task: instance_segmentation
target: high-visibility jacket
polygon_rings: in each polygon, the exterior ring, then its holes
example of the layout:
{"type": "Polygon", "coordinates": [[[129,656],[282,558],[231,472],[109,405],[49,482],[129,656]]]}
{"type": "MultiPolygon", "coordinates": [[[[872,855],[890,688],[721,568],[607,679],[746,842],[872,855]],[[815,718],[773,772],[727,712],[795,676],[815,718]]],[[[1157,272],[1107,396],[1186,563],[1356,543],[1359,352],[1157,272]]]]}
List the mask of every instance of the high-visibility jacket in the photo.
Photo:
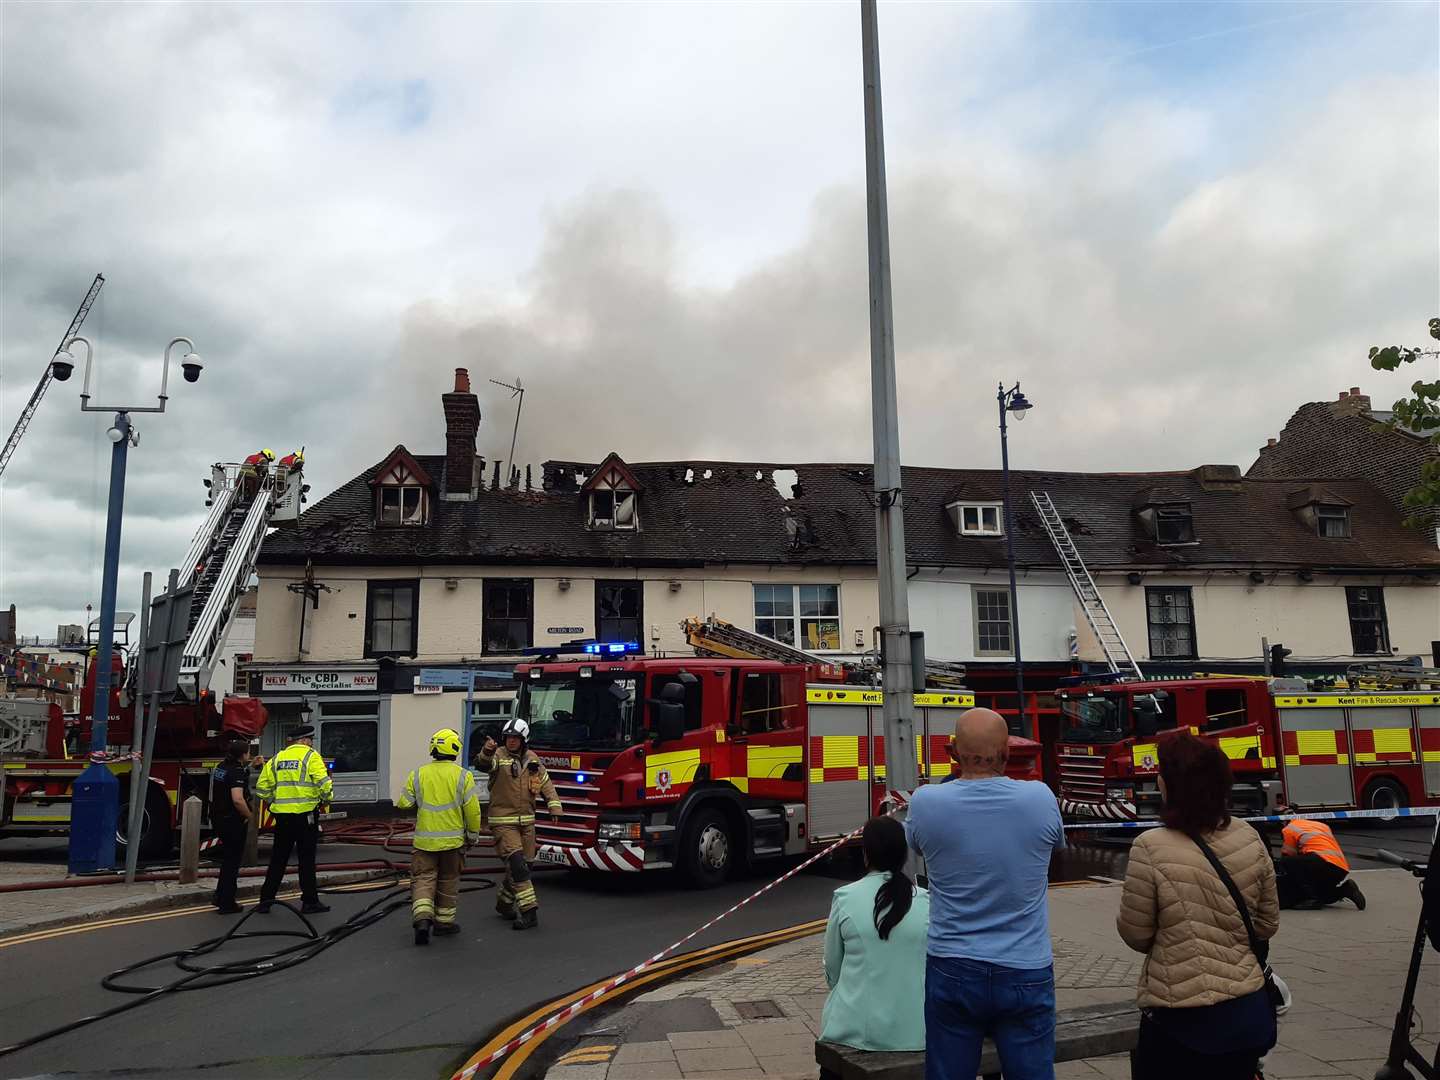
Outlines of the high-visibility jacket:
{"type": "Polygon", "coordinates": [[[269,802],[274,814],[301,814],[310,812],[322,803],[330,803],[333,793],[332,780],[319,753],[315,749],[296,742],[276,754],[265,763],[255,789],[257,796],[269,802]]]}
{"type": "Polygon", "coordinates": [[[436,760],[410,772],[395,805],[402,809],[417,808],[414,848],[436,852],[460,848],[479,839],[481,814],[473,775],[454,761],[436,760]]]}
{"type": "Polygon", "coordinates": [[[537,797],[543,797],[550,813],[560,813],[562,805],[553,783],[536,755],[527,749],[518,757],[513,756],[502,746],[490,757],[481,752],[477,757],[477,766],[489,774],[490,799],[486,821],[491,825],[532,825],[535,820],[534,808],[537,797]]]}
{"type": "Polygon", "coordinates": [[[1350,868],[1341,848],[1330,828],[1325,823],[1295,818],[1284,827],[1282,855],[1313,854],[1348,872],[1350,868]]]}

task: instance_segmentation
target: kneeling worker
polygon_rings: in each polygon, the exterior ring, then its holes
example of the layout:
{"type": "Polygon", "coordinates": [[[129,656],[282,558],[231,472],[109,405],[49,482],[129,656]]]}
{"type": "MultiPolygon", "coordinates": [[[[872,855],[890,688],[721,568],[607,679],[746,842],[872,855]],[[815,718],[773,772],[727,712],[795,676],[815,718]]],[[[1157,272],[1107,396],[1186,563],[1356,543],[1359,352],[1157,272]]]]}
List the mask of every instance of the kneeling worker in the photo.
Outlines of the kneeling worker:
{"type": "Polygon", "coordinates": [[[1279,904],[1282,909],[1325,906],[1347,898],[1360,910],[1365,910],[1366,900],[1355,881],[1349,877],[1350,867],[1331,829],[1322,822],[1294,818],[1284,827],[1282,853],[1276,864],[1279,904]]]}
{"type": "Polygon", "coordinates": [[[432,928],[437,936],[453,935],[461,931],[456,919],[459,885],[466,847],[478,840],[482,820],[473,775],[456,761],[462,752],[461,736],[453,729],[441,729],[430,738],[429,752],[433,761],[409,773],[396,806],[402,809],[417,808],[412,865],[412,920],[416,945],[428,944],[432,928]]]}
{"type": "Polygon", "coordinates": [[[489,774],[490,799],[488,821],[495,839],[496,854],[506,865],[506,875],[497,894],[497,912],[504,918],[513,919],[513,929],[524,930],[538,926],[538,902],[532,881],[529,863],[536,856],[535,807],[537,796],[543,796],[552,819],[558,822],[562,806],[555,788],[539,758],[526,747],[530,727],[525,720],[510,719],[502,729],[503,748],[488,737],[476,759],[476,766],[489,774]]]}

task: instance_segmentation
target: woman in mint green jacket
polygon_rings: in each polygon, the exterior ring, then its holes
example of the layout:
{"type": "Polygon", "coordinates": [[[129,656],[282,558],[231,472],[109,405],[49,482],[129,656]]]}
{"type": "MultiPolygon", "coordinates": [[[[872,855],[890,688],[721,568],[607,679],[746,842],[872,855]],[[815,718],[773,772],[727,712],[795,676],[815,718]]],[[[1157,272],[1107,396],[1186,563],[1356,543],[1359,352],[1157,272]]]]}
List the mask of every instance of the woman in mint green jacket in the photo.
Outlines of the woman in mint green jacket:
{"type": "Polygon", "coordinates": [[[924,995],[929,902],[927,892],[915,886],[903,870],[908,851],[902,825],[891,817],[875,817],[868,822],[861,835],[867,873],[862,879],[836,890],[826,930],[824,966],[831,992],[823,1010],[821,1040],[861,1049],[883,1051],[924,1050],[925,1046],[924,995]]]}

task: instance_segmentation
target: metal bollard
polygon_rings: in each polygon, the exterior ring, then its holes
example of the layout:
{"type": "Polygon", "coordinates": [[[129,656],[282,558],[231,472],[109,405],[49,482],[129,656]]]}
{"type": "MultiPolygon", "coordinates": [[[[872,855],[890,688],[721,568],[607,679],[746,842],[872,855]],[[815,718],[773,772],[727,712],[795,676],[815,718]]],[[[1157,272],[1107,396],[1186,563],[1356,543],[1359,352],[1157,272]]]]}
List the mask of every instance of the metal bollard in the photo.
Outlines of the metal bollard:
{"type": "Polygon", "coordinates": [[[196,882],[198,875],[199,851],[202,808],[201,800],[196,796],[192,795],[183,802],[181,821],[180,860],[177,880],[184,885],[196,882]]]}

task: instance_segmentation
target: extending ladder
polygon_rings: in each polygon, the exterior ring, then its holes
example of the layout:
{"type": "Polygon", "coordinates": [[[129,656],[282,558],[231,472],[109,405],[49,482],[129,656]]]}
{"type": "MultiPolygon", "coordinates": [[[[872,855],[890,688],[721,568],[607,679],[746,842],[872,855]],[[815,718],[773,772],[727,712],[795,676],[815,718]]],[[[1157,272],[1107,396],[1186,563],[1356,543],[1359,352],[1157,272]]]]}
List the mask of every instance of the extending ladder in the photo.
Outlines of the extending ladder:
{"type": "Polygon", "coordinates": [[[1100,645],[1111,671],[1123,677],[1142,679],[1143,674],[1129,649],[1048,492],[1031,492],[1030,497],[1042,524],[1063,564],[1072,587],[1086,618],[1100,645]]]}

